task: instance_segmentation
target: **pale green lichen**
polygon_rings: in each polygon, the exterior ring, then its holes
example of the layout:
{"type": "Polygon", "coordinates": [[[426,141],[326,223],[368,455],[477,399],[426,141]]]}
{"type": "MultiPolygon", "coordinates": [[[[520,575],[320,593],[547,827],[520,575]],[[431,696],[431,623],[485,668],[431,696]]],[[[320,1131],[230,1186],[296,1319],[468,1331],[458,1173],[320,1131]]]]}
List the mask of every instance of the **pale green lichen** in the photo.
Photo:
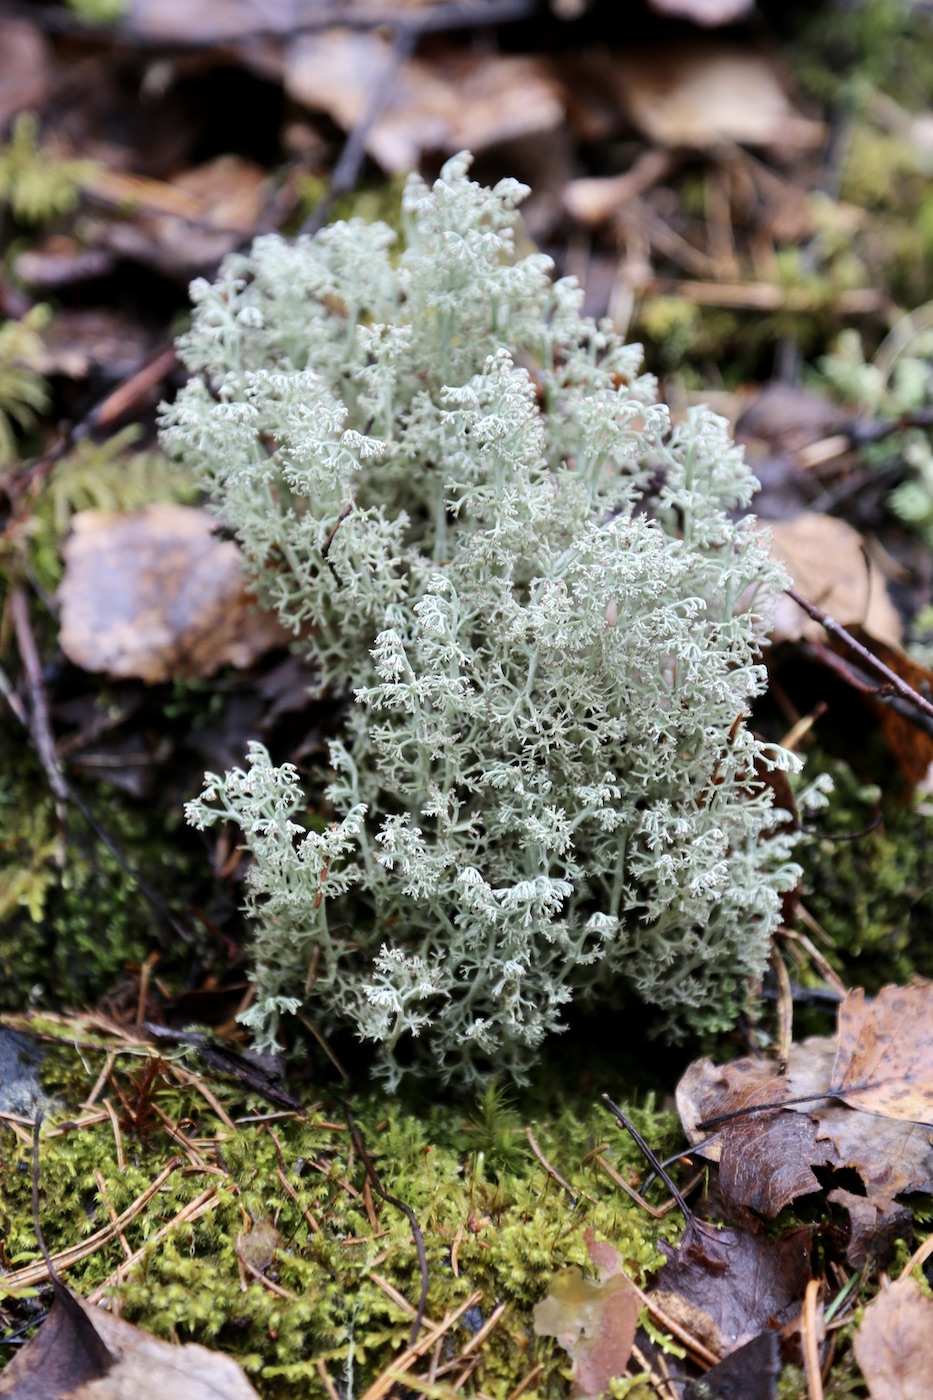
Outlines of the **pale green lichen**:
{"type": "Polygon", "coordinates": [[[480,1079],[494,1066],[521,1077],[573,998],[624,980],[664,1012],[668,1029],[730,1025],[764,963],[783,892],[796,881],[788,837],[773,830],[771,796],[755,770],[793,761],[757,741],[744,721],[765,680],[758,653],[781,575],[746,510],[756,484],[719,418],[697,409],[674,429],[649,377],[639,377],[639,350],[581,315],[581,289],[553,279],[547,258],[516,255],[517,182],[485,189],[467,180],[468,159],[456,158],[431,189],[412,178],[403,199],[404,247],[386,225],[349,221],[292,244],[273,236],[225,262],[216,285],[194,284],[195,322],[178,347],[194,377],[164,417],[164,445],[199,472],[224,520],[236,531],[263,596],[307,642],[326,685],[355,697],[331,750],[333,778],[309,803],[293,770],[253,745],[248,770],[213,776],[189,816],[199,827],[233,817],[254,856],[247,905],[256,922],[256,1000],[247,1021],[270,1044],[281,1016],[306,1004],[321,1029],[347,1023],[380,1046],[380,1066],[391,1084],[418,1052],[448,1078],[480,1079]]]}

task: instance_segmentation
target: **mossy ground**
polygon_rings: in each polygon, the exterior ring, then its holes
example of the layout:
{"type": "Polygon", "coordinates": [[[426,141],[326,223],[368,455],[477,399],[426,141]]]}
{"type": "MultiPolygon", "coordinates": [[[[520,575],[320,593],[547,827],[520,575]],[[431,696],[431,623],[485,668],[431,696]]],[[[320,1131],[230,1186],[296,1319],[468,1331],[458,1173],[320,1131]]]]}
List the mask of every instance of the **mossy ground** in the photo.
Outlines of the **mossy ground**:
{"type": "MultiPolygon", "coordinates": [[[[137,1262],[121,1272],[124,1248],[113,1238],[68,1271],[68,1282],[84,1295],[103,1288],[126,1318],[163,1337],[206,1344],[237,1356],[264,1397],[325,1396],[328,1377],[344,1395],[361,1395],[406,1348],[422,1281],[409,1219],[378,1195],[351,1137],[342,1103],[316,1103],[304,1117],[269,1112],[269,1106],[215,1081],[207,1089],[230,1119],[224,1122],[184,1063],[163,1061],[140,1047],[119,1045],[104,1093],[114,1114],[81,1110],[109,1051],[84,1026],[80,1051],[56,1051],[44,1069],[55,1103],[44,1123],[40,1163],[41,1220],[51,1253],[74,1246],[133,1204],[176,1154],[182,1160],[152,1200],[123,1230],[125,1249],[144,1249],[137,1262]],[[210,1205],[196,1221],[163,1227],[211,1187],[210,1205]]],[[[675,1216],[656,1223],[618,1188],[593,1152],[625,1175],[644,1166],[601,1108],[566,1110],[531,1125],[536,1146],[572,1191],[556,1183],[533,1150],[518,1109],[493,1087],[480,1104],[410,1108],[372,1093],[353,1098],[353,1113],[384,1190],[410,1207],[423,1230],[429,1277],[426,1315],[437,1322],[477,1293],[477,1298],[431,1354],[412,1368],[408,1384],[427,1393],[467,1369],[472,1392],[504,1398],[534,1371],[527,1394],[559,1398],[566,1393],[569,1359],[553,1340],[533,1335],[531,1311],[558,1269],[589,1266],[583,1233],[588,1228],[618,1249],[631,1276],[640,1281],[661,1262],[655,1241],[680,1234],[675,1216]],[[467,1344],[502,1303],[501,1316],[473,1354],[467,1344]]],[[[25,1132],[0,1127],[0,1229],[7,1280],[0,1287],[7,1322],[21,1322],[35,1306],[16,1285],[16,1270],[37,1257],[30,1202],[32,1153],[25,1132]]],[[[672,1114],[633,1110],[640,1130],[663,1152],[679,1140],[672,1114]]]]}

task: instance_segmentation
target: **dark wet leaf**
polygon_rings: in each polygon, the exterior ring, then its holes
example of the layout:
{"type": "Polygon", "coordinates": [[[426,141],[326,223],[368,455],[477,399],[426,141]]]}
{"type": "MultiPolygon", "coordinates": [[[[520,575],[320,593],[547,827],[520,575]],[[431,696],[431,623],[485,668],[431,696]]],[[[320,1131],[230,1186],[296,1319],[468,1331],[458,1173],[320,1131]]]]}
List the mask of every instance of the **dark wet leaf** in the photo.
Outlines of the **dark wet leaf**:
{"type": "Polygon", "coordinates": [[[773,1400],[777,1393],[777,1380],[780,1370],[780,1355],[777,1332],[767,1330],[745,1344],[708,1371],[699,1381],[688,1381],[682,1400],[773,1400]]]}
{"type": "Polygon", "coordinates": [[[256,1400],[256,1393],[233,1359],[196,1344],[176,1346],[156,1338],[99,1309],[91,1307],[57,1283],[55,1301],[48,1318],[0,1377],[0,1395],[12,1400],[165,1400],[166,1395],[180,1395],[186,1400],[256,1400]]]}
{"type": "Polygon", "coordinates": [[[74,1395],[88,1383],[100,1380],[112,1369],[115,1359],[80,1302],[65,1286],[55,1281],[53,1305],[46,1319],[30,1341],[15,1357],[0,1379],[0,1395],[15,1400],[63,1400],[74,1395]]]}
{"type": "Polygon", "coordinates": [[[781,1326],[797,1313],[811,1272],[811,1228],[802,1226],[773,1241],[765,1235],[727,1227],[717,1230],[711,1226],[689,1228],[677,1251],[662,1241],[659,1248],[669,1257],[652,1290],[663,1307],[667,1295],[683,1298],[706,1315],[710,1323],[705,1336],[715,1338],[715,1350],[727,1356],[770,1328],[781,1326]]]}

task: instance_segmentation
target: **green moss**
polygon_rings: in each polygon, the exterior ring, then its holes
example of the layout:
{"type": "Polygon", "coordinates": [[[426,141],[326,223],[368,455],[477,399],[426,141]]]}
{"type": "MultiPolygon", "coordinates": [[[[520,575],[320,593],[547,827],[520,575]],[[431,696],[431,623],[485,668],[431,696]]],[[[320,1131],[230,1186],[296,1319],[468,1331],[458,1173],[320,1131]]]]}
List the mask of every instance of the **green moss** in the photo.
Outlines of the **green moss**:
{"type": "Polygon", "coordinates": [[[34,113],[24,112],[15,119],[7,145],[0,147],[0,203],[8,206],[18,222],[25,224],[41,224],[76,208],[80,198],[80,183],[95,166],[94,162],[61,159],[39,144],[39,123],[34,113]]]}
{"type": "MultiPolygon", "coordinates": [[[[160,948],[171,954],[173,946],[157,913],[115,856],[75,813],[65,832],[59,831],[54,803],[41,770],[19,735],[8,726],[0,745],[0,943],[0,1010],[19,1011],[32,1004],[53,1007],[93,1005],[126,978],[126,970],[160,948]]],[[[92,801],[125,859],[160,890],[173,892],[166,902],[178,912],[184,908],[185,893],[195,889],[203,873],[196,865],[180,815],[163,811],[154,822],[152,808],[100,788],[92,801]]]]}
{"type": "MultiPolygon", "coordinates": [[[[195,1089],[181,1086],[166,1063],[148,1076],[145,1062],[121,1052],[107,1091],[120,1123],[121,1164],[110,1120],[44,1139],[41,1157],[42,1224],[52,1252],[77,1243],[138,1198],[179,1147],[152,1107],[183,1126],[213,1173],[188,1165],[173,1172],[143,1213],[125,1227],[128,1243],[135,1249],[208,1187],[217,1188],[211,1208],[192,1224],[181,1224],[147,1247],[141,1260],[113,1290],[125,1317],[162,1336],[197,1341],[237,1355],[264,1397],[324,1396],[316,1363],[323,1358],[334,1378],[362,1391],[407,1345],[412,1318],[391,1293],[416,1302],[421,1284],[417,1255],[406,1215],[371,1191],[339,1108],[313,1110],[306,1119],[225,1128],[195,1089]],[[236,1242],[251,1221],[274,1224],[276,1248],[268,1276],[287,1297],[239,1270],[236,1242]]],[[[551,1179],[520,1130],[522,1108],[488,1100],[474,1113],[436,1104],[425,1116],[371,1094],[353,1106],[364,1140],[386,1191],[411,1206],[423,1230],[429,1268],[428,1317],[438,1320],[480,1290],[480,1301],[446,1337],[454,1357],[497,1304],[507,1306],[483,1346],[475,1384],[491,1396],[503,1397],[540,1361],[536,1394],[556,1398],[566,1393],[567,1357],[553,1340],[534,1336],[530,1314],[556,1271],[573,1264],[589,1270],[584,1230],[613,1243],[638,1281],[659,1264],[657,1238],[676,1239],[680,1224],[670,1216],[659,1226],[631,1203],[587,1153],[608,1129],[603,1111],[583,1104],[533,1126],[538,1147],[576,1192],[573,1199],[551,1179]],[[507,1159],[491,1169],[489,1150],[506,1133],[515,1134],[507,1159]]],[[[37,1256],[30,1215],[29,1148],[0,1127],[0,1237],[5,1238],[8,1269],[37,1256]]],[[[100,1068],[103,1054],[84,1048],[84,1063],[63,1050],[52,1059],[45,1078],[69,1100],[44,1128],[74,1111],[100,1068]]],[[[112,1276],[123,1254],[117,1241],[104,1246],[68,1274],[72,1285],[85,1294],[112,1276]]],[[[671,1116],[641,1108],[640,1125],[661,1150],[677,1131],[671,1116]]],[[[609,1126],[609,1156],[621,1172],[636,1165],[636,1150],[609,1126]]],[[[229,1111],[260,1110],[214,1084],[229,1111]]]]}
{"type": "Polygon", "coordinates": [[[804,868],[803,897],[805,906],[833,941],[826,954],[848,982],[863,986],[871,993],[886,982],[907,982],[912,975],[933,976],[933,826],[929,804],[887,796],[882,799],[882,823],[876,830],[865,832],[878,811],[879,795],[876,787],[863,785],[846,765],[815,757],[808,763],[807,776],[828,765],[837,789],[821,825],[845,840],[815,838],[801,847],[799,858],[804,868]]]}

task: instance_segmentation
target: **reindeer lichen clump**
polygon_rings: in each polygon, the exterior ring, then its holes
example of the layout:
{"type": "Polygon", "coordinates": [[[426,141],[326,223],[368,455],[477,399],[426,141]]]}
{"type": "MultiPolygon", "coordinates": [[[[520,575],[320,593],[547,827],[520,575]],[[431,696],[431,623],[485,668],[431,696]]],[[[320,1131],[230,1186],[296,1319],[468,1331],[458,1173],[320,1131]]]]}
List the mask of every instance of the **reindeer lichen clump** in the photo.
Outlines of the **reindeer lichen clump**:
{"type": "Polygon", "coordinates": [[[323,688],[350,696],[325,790],[306,795],[294,768],[252,745],[247,769],[211,776],[188,816],[199,827],[233,817],[252,855],[247,901],[256,924],[255,1001],[245,1018],[270,1045],[281,1016],[304,1006],[322,1028],[347,1023],[381,1046],[380,1064],[391,1083],[401,1073],[396,1050],[408,1040],[447,1077],[483,1078],[491,1066],[521,1077],[571,1001],[624,979],[678,1028],[730,1024],[763,966],[783,893],[795,883],[790,837],[776,829],[770,791],[757,774],[790,758],[755,739],[745,719],[764,682],[759,650],[781,577],[752,518],[739,518],[756,485],[722,419],[698,408],[674,428],[635,347],[581,313],[582,292],[572,279],[553,280],[547,257],[516,255],[517,207],[527,190],[509,179],[488,190],[470,181],[466,156],[449,161],[433,188],[413,177],[405,190],[401,247],[389,226],[350,220],[294,242],[270,235],[225,262],[216,283],[194,283],[194,323],[179,345],[192,379],[164,416],[163,443],[198,472],[223,520],[238,536],[259,592],[314,656],[323,688]]]}

